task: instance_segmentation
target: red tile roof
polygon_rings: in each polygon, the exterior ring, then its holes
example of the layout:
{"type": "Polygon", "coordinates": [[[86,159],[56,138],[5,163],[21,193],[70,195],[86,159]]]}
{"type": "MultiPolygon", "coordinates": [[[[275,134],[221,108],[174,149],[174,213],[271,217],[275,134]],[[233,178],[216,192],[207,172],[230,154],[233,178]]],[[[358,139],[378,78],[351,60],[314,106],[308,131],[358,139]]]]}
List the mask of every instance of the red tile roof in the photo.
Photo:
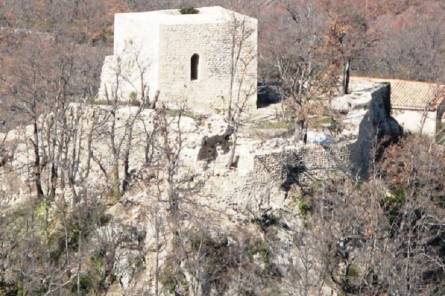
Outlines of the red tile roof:
{"type": "Polygon", "coordinates": [[[424,110],[427,108],[431,111],[435,111],[441,102],[445,101],[445,85],[440,85],[432,83],[394,79],[389,79],[365,77],[351,77],[351,81],[364,81],[362,80],[377,82],[389,82],[391,85],[391,104],[393,109],[403,109],[424,110]]]}

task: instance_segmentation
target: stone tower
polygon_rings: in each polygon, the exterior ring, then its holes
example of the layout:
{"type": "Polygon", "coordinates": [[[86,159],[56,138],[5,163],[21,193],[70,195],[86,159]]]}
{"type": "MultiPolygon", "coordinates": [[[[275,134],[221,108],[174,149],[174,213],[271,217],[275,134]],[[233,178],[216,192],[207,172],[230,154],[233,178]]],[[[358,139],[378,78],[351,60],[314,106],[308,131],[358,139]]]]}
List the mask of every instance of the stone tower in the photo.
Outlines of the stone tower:
{"type": "Polygon", "coordinates": [[[191,109],[208,110],[225,108],[230,100],[233,102],[246,100],[246,105],[252,107],[256,105],[257,69],[257,20],[220,7],[203,7],[195,14],[183,14],[178,10],[166,10],[149,12],[116,14],[114,25],[114,55],[106,57],[102,71],[99,99],[115,94],[122,101],[138,99],[142,91],[153,96],[159,90],[161,101],[173,107],[185,101],[191,109]]]}

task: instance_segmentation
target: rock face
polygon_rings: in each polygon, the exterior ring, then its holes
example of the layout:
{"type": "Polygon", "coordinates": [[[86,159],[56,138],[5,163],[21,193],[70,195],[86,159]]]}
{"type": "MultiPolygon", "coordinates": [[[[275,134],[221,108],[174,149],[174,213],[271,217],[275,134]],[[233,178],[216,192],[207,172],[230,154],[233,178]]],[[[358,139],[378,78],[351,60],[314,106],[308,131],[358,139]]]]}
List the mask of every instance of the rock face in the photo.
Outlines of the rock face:
{"type": "Polygon", "coordinates": [[[403,133],[403,129],[391,115],[390,89],[390,85],[385,83],[370,93],[370,100],[367,101],[361,96],[358,103],[350,98],[349,105],[361,108],[365,107],[367,110],[359,125],[358,139],[350,147],[351,170],[353,175],[363,179],[368,179],[370,164],[379,158],[386,146],[390,143],[397,140],[403,133]]]}
{"type": "Polygon", "coordinates": [[[197,159],[199,161],[204,161],[211,162],[217,159],[220,154],[227,154],[230,150],[230,140],[232,135],[234,131],[233,128],[223,121],[216,119],[212,121],[208,121],[208,130],[204,134],[198,154],[197,159]]]}
{"type": "Polygon", "coordinates": [[[343,126],[344,124],[343,136],[354,139],[358,136],[360,124],[370,108],[371,101],[378,100],[379,104],[375,106],[375,110],[380,109],[378,112],[383,116],[391,109],[389,100],[390,92],[389,85],[383,83],[363,82],[352,82],[351,87],[351,92],[350,94],[334,98],[331,105],[332,109],[343,115],[343,126]],[[387,98],[388,102],[384,103],[387,98]]]}
{"type": "MultiPolygon", "coordinates": [[[[88,186],[89,190],[108,192],[107,174],[112,170],[110,139],[111,127],[106,119],[113,110],[116,117],[116,139],[121,140],[124,148],[130,142],[129,169],[133,171],[124,194],[111,202],[105,213],[111,217],[108,223],[95,229],[90,242],[100,247],[102,242],[113,247],[100,255],[109,295],[155,295],[154,283],[159,283],[160,295],[197,295],[186,290],[194,287],[203,291],[202,295],[239,295],[240,277],[246,281],[245,294],[256,295],[301,295],[298,289],[308,288],[311,295],[333,295],[328,283],[324,282],[316,268],[309,272],[304,271],[306,261],[318,263],[316,255],[306,252],[304,246],[317,245],[314,240],[295,245],[295,234],[305,231],[300,198],[306,184],[322,179],[330,170],[339,168],[348,162],[347,146],[328,143],[328,139],[312,133],[313,143],[306,145],[294,141],[292,137],[258,138],[243,130],[239,130],[235,156],[239,160],[236,168],[227,169],[228,150],[232,144],[232,131],[222,115],[198,118],[195,114],[178,115],[174,112],[162,112],[158,110],[146,110],[139,114],[134,126],[131,143],[126,136],[125,124],[138,112],[137,107],[119,107],[116,111],[102,106],[76,106],[72,109],[79,117],[78,129],[83,131],[76,140],[76,146],[88,148],[88,135],[92,134],[91,148],[95,157],[88,167],[88,150],[83,150],[76,161],[82,173],[87,166],[91,172],[90,178],[75,180],[79,187],[88,186]],[[306,283],[294,279],[301,273],[306,273],[306,283]],[[177,154],[177,159],[167,162],[167,158],[177,154]],[[196,286],[199,281],[203,287],[196,286]]],[[[33,163],[32,155],[27,157],[25,145],[33,131],[25,128],[21,133],[11,133],[9,143],[19,145],[7,170],[16,172],[16,178],[29,183],[30,175],[17,169],[33,163]]],[[[386,102],[372,99],[370,105],[376,104],[376,113],[370,112],[371,121],[378,128],[386,118],[387,112],[380,113],[380,105],[386,102]]],[[[59,191],[56,195],[70,197],[68,189],[66,193],[59,191]]],[[[0,182],[5,185],[4,175],[0,173],[0,182]]],[[[124,164],[119,161],[121,173],[124,164]]],[[[46,126],[43,117],[41,126],[46,126]]],[[[0,167],[1,173],[7,168],[0,167]]]]}

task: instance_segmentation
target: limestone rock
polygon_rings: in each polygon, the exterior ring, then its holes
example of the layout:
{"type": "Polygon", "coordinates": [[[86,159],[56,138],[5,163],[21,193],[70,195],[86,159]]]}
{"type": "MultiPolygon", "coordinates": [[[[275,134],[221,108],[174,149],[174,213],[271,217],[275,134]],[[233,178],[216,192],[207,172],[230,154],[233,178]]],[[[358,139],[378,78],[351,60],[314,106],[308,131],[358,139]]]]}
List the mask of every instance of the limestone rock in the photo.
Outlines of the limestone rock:
{"type": "Polygon", "coordinates": [[[390,104],[389,99],[389,95],[390,88],[389,84],[381,83],[376,83],[368,82],[370,83],[360,82],[362,83],[352,82],[352,90],[350,94],[334,98],[332,101],[331,106],[335,111],[342,113],[344,117],[342,121],[345,128],[342,135],[348,135],[354,137],[358,136],[358,129],[360,124],[368,110],[372,100],[379,103],[377,104],[373,104],[373,108],[381,110],[380,113],[384,113],[386,109],[390,109],[390,105],[386,106],[385,104],[390,104]]]}
{"type": "Polygon", "coordinates": [[[369,174],[369,166],[373,161],[378,159],[383,152],[383,149],[390,143],[396,141],[403,133],[403,129],[391,115],[390,90],[389,84],[385,84],[379,90],[372,94],[372,98],[367,107],[367,111],[360,123],[357,141],[350,145],[350,158],[352,166],[352,174],[364,179],[368,178],[369,174]]]}
{"type": "Polygon", "coordinates": [[[134,279],[136,274],[141,270],[144,264],[144,258],[140,251],[121,248],[117,248],[115,256],[115,260],[113,268],[113,273],[118,280],[122,288],[125,290],[129,289],[133,279],[134,279]]]}
{"type": "Polygon", "coordinates": [[[328,145],[332,143],[333,143],[333,138],[324,133],[320,132],[312,131],[308,131],[307,134],[307,143],[313,144],[328,145]]]}

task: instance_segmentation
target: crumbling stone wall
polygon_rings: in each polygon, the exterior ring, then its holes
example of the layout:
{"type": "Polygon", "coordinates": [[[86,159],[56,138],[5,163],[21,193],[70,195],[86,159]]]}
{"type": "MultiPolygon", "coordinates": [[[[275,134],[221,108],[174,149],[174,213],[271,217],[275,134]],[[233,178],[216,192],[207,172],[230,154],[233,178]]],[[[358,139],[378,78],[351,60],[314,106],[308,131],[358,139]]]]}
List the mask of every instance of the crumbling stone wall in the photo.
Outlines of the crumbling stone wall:
{"type": "Polygon", "coordinates": [[[301,185],[315,179],[321,179],[326,175],[326,171],[335,170],[341,170],[345,171],[349,169],[349,149],[347,144],[341,143],[342,144],[333,145],[329,147],[325,147],[316,144],[302,145],[290,148],[262,153],[255,156],[254,161],[253,171],[258,181],[262,183],[271,182],[281,186],[286,190],[291,184],[296,183],[301,185]]]}

